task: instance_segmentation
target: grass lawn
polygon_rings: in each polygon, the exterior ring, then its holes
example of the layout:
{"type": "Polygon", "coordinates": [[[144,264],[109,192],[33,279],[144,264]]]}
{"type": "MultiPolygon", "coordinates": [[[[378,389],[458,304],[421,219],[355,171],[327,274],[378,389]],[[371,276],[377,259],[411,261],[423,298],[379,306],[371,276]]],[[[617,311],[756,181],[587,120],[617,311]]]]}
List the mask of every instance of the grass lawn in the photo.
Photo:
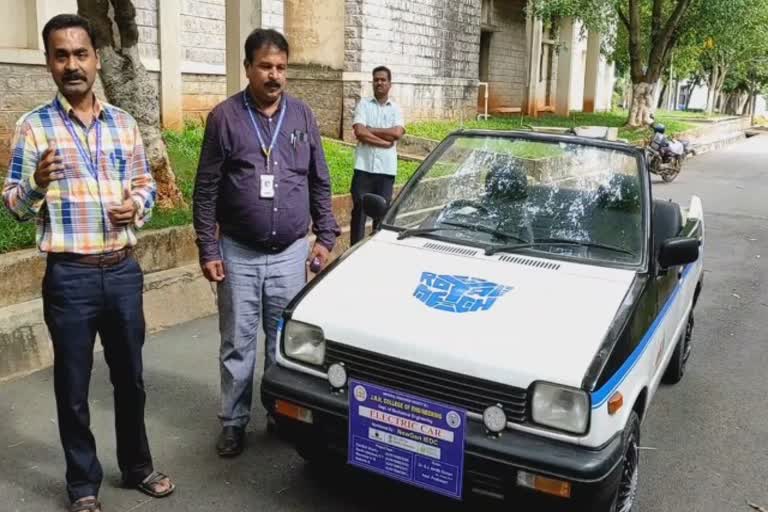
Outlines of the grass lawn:
{"type": "MultiPolygon", "coordinates": [[[[182,133],[166,132],[165,137],[169,154],[177,178],[177,182],[187,203],[187,207],[169,210],[154,210],[152,219],[144,229],[158,229],[173,226],[191,224],[192,218],[191,206],[194,183],[203,131],[201,126],[187,126],[182,133]]],[[[354,163],[353,148],[325,139],[323,143],[331,177],[333,194],[345,194],[349,192],[353,171],[354,163]]],[[[3,206],[0,210],[0,253],[34,246],[35,232],[34,223],[17,223],[3,206]]],[[[418,163],[400,161],[396,183],[404,183],[417,170],[418,163]]],[[[340,223],[347,219],[338,219],[340,223]]]]}
{"type": "MultiPolygon", "coordinates": [[[[569,118],[548,115],[537,118],[523,117],[518,116],[506,118],[492,118],[488,120],[471,120],[464,123],[465,128],[497,130],[513,130],[526,129],[525,125],[556,127],[568,127],[590,125],[595,125],[619,128],[619,137],[634,142],[638,142],[648,137],[649,130],[644,128],[634,129],[628,129],[624,127],[627,117],[626,112],[616,111],[617,112],[588,114],[582,113],[573,113],[569,118]]],[[[459,129],[459,122],[448,120],[442,121],[427,121],[412,123],[407,126],[407,133],[411,135],[437,140],[441,140],[453,131],[459,129]]],[[[656,116],[656,120],[665,124],[669,133],[673,135],[679,134],[693,128],[692,124],[682,119],[687,119],[691,121],[701,120],[701,114],[676,112],[672,115],[660,111],[656,116]],[[690,117],[682,117],[677,114],[686,114],[690,117]]]]}

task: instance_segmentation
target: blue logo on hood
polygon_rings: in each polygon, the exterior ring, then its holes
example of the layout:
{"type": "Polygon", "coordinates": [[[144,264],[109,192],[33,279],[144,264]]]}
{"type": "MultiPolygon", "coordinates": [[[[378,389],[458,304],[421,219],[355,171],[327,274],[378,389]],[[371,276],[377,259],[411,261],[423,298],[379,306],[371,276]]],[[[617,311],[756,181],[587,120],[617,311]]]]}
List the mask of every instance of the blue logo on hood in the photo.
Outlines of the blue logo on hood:
{"type": "Polygon", "coordinates": [[[455,313],[464,313],[490,310],[499,298],[514,288],[495,283],[479,278],[424,272],[421,276],[421,281],[413,295],[430,308],[455,313]]]}

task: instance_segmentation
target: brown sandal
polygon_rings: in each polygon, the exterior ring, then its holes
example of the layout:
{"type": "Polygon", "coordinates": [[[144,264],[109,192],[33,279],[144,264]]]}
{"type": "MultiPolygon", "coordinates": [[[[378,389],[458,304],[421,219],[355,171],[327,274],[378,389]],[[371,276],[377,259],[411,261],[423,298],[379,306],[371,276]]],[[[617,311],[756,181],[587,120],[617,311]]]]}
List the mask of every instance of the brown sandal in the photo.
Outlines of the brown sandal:
{"type": "Polygon", "coordinates": [[[160,498],[168,496],[174,492],[175,486],[168,476],[160,472],[155,471],[146,477],[146,478],[136,485],[137,489],[150,496],[156,498],[160,498]],[[170,487],[166,490],[162,492],[158,492],[154,490],[154,486],[165,479],[169,479],[170,487]]]}
{"type": "Polygon", "coordinates": [[[76,500],[72,503],[69,508],[69,512],[100,512],[102,511],[100,503],[96,497],[87,497],[76,500]]]}

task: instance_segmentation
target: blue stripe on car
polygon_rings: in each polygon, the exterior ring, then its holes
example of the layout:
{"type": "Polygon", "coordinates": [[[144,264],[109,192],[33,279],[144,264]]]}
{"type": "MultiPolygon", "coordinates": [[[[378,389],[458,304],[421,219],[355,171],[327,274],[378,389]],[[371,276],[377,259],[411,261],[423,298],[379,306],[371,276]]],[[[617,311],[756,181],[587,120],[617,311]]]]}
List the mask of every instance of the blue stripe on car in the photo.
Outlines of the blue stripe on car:
{"type": "Polygon", "coordinates": [[[687,265],[683,273],[682,277],[677,284],[673,292],[656,318],[644,335],[640,343],[624,363],[610,379],[600,388],[592,393],[592,409],[597,408],[604,404],[613,393],[621,384],[640,359],[650,344],[653,337],[659,326],[666,316],[673,303],[680,291],[689,273],[692,269],[694,265],[687,265]]]}

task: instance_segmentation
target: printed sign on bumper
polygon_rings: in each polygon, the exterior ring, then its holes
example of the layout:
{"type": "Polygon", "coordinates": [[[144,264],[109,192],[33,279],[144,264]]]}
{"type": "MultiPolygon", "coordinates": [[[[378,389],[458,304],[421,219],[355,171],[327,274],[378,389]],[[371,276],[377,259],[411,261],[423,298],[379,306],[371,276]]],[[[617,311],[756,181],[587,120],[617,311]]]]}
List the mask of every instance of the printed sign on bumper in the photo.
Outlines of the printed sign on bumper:
{"type": "Polygon", "coordinates": [[[464,451],[465,411],[371,384],[350,380],[350,390],[348,463],[447,496],[460,499],[462,495],[462,482],[464,451]]]}

